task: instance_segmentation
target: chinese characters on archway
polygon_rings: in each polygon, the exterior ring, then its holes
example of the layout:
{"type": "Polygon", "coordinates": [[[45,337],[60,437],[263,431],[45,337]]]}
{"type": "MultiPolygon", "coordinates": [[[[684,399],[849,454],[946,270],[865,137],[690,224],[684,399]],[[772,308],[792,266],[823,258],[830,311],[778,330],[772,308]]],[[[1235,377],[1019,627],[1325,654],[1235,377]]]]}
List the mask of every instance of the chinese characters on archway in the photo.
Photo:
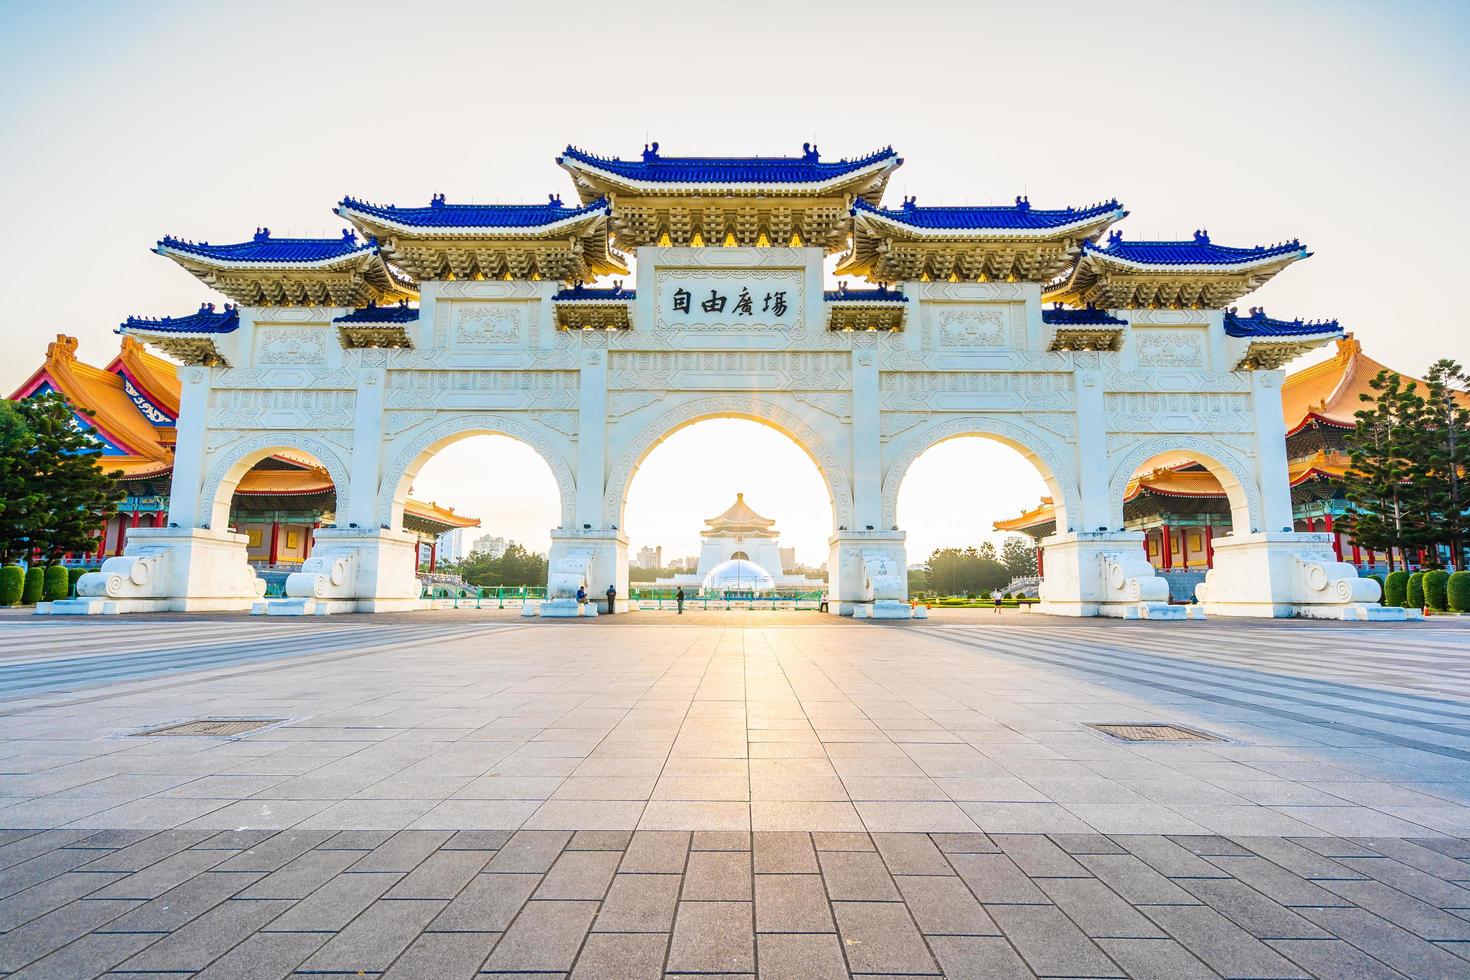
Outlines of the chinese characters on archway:
{"type": "Polygon", "coordinates": [[[752,293],[748,287],[741,287],[737,295],[712,288],[706,296],[696,295],[683,288],[676,289],[672,295],[672,310],[676,313],[689,314],[693,312],[691,304],[697,304],[699,310],[706,314],[725,313],[728,309],[731,315],[737,317],[753,317],[757,312],[778,318],[783,317],[788,310],[787,291],[780,290],[752,293]]]}

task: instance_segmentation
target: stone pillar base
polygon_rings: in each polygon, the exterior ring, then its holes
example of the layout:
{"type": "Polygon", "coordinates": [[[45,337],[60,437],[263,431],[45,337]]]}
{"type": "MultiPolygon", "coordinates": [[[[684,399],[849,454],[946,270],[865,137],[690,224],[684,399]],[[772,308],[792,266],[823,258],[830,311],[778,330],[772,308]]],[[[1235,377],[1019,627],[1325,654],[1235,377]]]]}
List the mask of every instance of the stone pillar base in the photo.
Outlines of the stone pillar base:
{"type": "MultiPolygon", "coordinates": [[[[829,537],[828,592],[829,613],[869,618],[873,604],[880,600],[899,602],[906,608],[908,596],[905,533],[901,531],[839,531],[829,537]],[[865,607],[862,615],[857,611],[860,606],[865,607]]],[[[900,618],[893,615],[880,618],[900,618]]]]}
{"type": "Polygon", "coordinates": [[[558,530],[551,533],[552,542],[548,559],[548,586],[547,601],[542,603],[541,616],[551,618],[565,618],[586,614],[579,611],[568,612],[565,603],[570,602],[573,610],[577,605],[575,598],[579,588],[586,588],[588,606],[596,612],[607,612],[606,588],[612,584],[617,590],[617,606],[625,608],[628,591],[627,564],[627,537],[615,529],[583,529],[574,531],[558,530]]]}
{"type": "Polygon", "coordinates": [[[407,611],[428,608],[428,602],[420,598],[421,589],[417,574],[417,538],[405,531],[337,527],[317,529],[311,553],[300,570],[287,576],[284,599],[264,602],[251,611],[268,615],[326,615],[335,613],[407,611]]]}
{"type": "Polygon", "coordinates": [[[247,562],[247,535],[197,528],[137,528],[130,529],[124,555],[107,558],[99,571],[84,574],[77,582],[78,598],[53,602],[38,613],[54,615],[86,615],[152,612],[217,611],[246,610],[265,593],[265,585],[247,562]]]}
{"type": "Polygon", "coordinates": [[[1304,532],[1259,532],[1252,534],[1233,534],[1213,541],[1214,565],[1195,592],[1209,615],[1230,616],[1400,620],[1405,611],[1380,606],[1380,588],[1374,580],[1360,578],[1352,565],[1336,560],[1328,534],[1304,532]]]}
{"type": "Polygon", "coordinates": [[[1039,588],[1039,611],[1048,614],[1078,617],[1093,616],[1134,619],[1186,618],[1182,608],[1176,613],[1168,603],[1168,584],[1155,573],[1143,550],[1144,535],[1140,532],[1064,532],[1044,539],[1046,570],[1039,588]]]}

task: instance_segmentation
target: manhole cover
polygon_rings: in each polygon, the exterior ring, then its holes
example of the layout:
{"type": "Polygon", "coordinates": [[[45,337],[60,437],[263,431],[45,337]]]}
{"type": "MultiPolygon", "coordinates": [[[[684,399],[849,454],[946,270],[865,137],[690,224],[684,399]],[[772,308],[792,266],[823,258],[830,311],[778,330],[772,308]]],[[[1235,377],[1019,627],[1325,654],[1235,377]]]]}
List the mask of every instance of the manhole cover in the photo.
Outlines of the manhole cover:
{"type": "Polygon", "coordinates": [[[1095,724],[1087,726],[1118,740],[1134,742],[1181,741],[1223,741],[1219,737],[1177,725],[1158,723],[1144,723],[1140,724],[1095,724]]]}
{"type": "Polygon", "coordinates": [[[285,719],[203,719],[184,722],[133,733],[132,737],[153,736],[194,736],[227,737],[236,736],[278,723],[285,719]]]}

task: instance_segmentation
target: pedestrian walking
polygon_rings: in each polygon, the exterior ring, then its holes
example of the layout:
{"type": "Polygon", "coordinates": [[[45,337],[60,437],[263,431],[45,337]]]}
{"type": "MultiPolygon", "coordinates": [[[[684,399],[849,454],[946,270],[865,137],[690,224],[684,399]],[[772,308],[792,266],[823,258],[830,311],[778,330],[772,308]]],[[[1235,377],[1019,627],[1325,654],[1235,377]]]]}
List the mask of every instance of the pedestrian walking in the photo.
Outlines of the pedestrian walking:
{"type": "Polygon", "coordinates": [[[682,615],[684,610],[685,594],[681,586],[676,591],[676,601],[678,614],[682,615]]]}
{"type": "Polygon", "coordinates": [[[998,614],[1001,612],[1002,594],[1000,590],[993,590],[992,596],[995,613],[998,614]]]}
{"type": "Polygon", "coordinates": [[[610,616],[615,613],[616,590],[614,585],[610,585],[606,591],[607,605],[607,612],[610,616]]]}

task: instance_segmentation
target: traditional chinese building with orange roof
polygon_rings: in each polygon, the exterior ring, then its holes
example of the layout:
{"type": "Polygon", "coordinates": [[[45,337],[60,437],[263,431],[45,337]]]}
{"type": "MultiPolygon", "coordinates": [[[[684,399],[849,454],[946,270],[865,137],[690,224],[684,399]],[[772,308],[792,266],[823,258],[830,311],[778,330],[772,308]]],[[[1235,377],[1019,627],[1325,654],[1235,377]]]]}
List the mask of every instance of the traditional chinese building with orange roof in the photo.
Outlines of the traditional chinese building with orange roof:
{"type": "MultiPolygon", "coordinates": [[[[73,563],[93,562],[104,556],[123,554],[129,528],[161,526],[166,518],[181,388],[174,364],[147,351],[135,338],[123,336],[118,354],[101,369],[77,359],[78,339],[60,334],[48,347],[45,361],[10,397],[15,401],[55,392],[77,408],[77,424],[93,433],[102,450],[101,466],[119,473],[126,495],[117,515],[100,529],[97,553],[72,558],[73,563]]],[[[230,525],[248,536],[250,561],[265,567],[299,565],[309,554],[314,529],[333,522],[336,500],[335,488],[325,468],[306,455],[284,454],[270,457],[251,469],[236,488],[230,525]]],[[[404,527],[420,537],[420,561],[431,568],[437,561],[437,538],[456,529],[479,526],[479,519],[455,513],[452,508],[411,499],[405,504],[404,527]]]]}
{"type": "MultiPolygon", "coordinates": [[[[1365,406],[1361,395],[1373,393],[1369,382],[1382,371],[1394,369],[1363,353],[1361,343],[1350,333],[1336,341],[1335,356],[1286,376],[1281,391],[1295,530],[1333,533],[1336,555],[1365,572],[1387,571],[1388,554],[1359,546],[1347,531],[1336,528],[1349,507],[1336,483],[1350,467],[1345,438],[1355,427],[1355,414],[1365,406]]],[[[1169,458],[1158,456],[1132,477],[1125,491],[1124,517],[1127,529],[1144,532],[1149,561],[1158,569],[1180,579],[1180,587],[1193,589],[1186,573],[1202,573],[1213,565],[1213,542],[1231,529],[1231,511],[1225,492],[1212,472],[1184,454],[1169,458]]],[[[1039,540],[1055,531],[1053,501],[1044,497],[1039,505],[1014,518],[995,522],[996,530],[1020,532],[1039,540]]],[[[1426,559],[1418,551],[1405,555],[1395,553],[1395,559],[1413,570],[1426,559]]],[[[1253,308],[1248,318],[1264,321],[1265,312],[1253,308]]],[[[1423,382],[1397,371],[1406,381],[1423,382]]]]}

